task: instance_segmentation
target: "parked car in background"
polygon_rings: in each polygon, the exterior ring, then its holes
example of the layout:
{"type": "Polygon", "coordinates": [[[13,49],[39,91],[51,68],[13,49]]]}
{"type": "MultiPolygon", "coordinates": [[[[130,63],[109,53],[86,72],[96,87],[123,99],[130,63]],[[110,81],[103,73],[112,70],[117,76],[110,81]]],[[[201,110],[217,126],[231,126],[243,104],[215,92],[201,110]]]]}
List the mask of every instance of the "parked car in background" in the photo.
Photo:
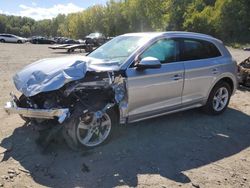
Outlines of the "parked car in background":
{"type": "Polygon", "coordinates": [[[64,37],[54,37],[53,40],[55,40],[57,44],[80,44],[86,42],[82,40],[81,39],[77,40],[76,40],[64,37]]]}
{"type": "Polygon", "coordinates": [[[37,37],[32,37],[30,40],[31,43],[36,44],[54,44],[57,42],[55,40],[49,39],[45,37],[39,37],[41,36],[37,37]]]}
{"type": "Polygon", "coordinates": [[[116,37],[95,50],[87,56],[71,56],[41,60],[24,68],[13,77],[16,88],[23,94],[19,99],[12,94],[12,101],[8,102],[5,107],[6,112],[19,114],[26,121],[34,121],[42,126],[50,123],[54,129],[63,128],[63,134],[70,145],[82,146],[90,148],[100,145],[108,139],[114,131],[117,124],[126,124],[167,114],[200,107],[207,113],[213,115],[222,114],[227,108],[231,96],[237,88],[237,67],[236,63],[221,41],[211,36],[196,33],[184,32],[164,32],[160,33],[137,33],[127,34],[116,37]]]}
{"type": "Polygon", "coordinates": [[[63,44],[80,44],[80,42],[76,40],[72,39],[66,39],[63,44]]]}
{"type": "Polygon", "coordinates": [[[105,35],[104,35],[101,33],[92,33],[88,35],[85,37],[86,42],[85,40],[86,45],[87,44],[93,44],[95,46],[100,46],[105,43],[107,39],[106,39],[105,35]]]}
{"type": "Polygon", "coordinates": [[[27,39],[25,38],[10,34],[0,34],[0,42],[5,43],[3,42],[14,43],[23,43],[27,42],[27,39]]]}

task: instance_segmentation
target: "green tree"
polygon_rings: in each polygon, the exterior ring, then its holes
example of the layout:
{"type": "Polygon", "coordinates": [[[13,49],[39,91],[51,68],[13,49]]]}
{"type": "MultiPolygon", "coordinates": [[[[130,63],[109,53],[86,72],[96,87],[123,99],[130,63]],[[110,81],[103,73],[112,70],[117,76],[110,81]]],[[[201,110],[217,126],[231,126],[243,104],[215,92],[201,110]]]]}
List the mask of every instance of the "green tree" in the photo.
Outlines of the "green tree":
{"type": "Polygon", "coordinates": [[[24,25],[21,29],[20,31],[20,35],[26,37],[27,37],[31,36],[31,31],[29,26],[28,25],[24,25]]]}
{"type": "Polygon", "coordinates": [[[5,15],[1,15],[0,13],[0,33],[4,33],[6,29],[6,23],[7,19],[5,15]]]}
{"type": "Polygon", "coordinates": [[[81,12],[65,15],[60,14],[56,17],[50,20],[44,20],[36,21],[30,18],[17,16],[0,15],[0,32],[3,32],[26,36],[32,35],[55,36],[62,36],[76,38],[83,38],[88,34],[94,32],[101,32],[108,36],[113,36],[129,32],[175,30],[182,30],[198,32],[210,34],[230,42],[250,42],[250,5],[249,0],[145,0],[110,0],[104,5],[94,5],[81,12]]]}

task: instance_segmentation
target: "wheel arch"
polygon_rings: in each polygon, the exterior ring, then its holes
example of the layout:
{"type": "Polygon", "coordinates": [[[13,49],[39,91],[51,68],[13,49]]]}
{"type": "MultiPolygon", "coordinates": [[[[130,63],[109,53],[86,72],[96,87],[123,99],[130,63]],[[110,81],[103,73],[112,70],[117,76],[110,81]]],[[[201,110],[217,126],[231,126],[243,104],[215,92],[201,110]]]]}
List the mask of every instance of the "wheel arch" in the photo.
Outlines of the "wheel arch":
{"type": "Polygon", "coordinates": [[[232,79],[228,77],[225,77],[221,79],[216,83],[221,82],[225,82],[229,84],[231,91],[232,93],[235,89],[235,87],[232,79]]]}
{"type": "Polygon", "coordinates": [[[213,88],[220,82],[224,82],[228,83],[231,89],[232,95],[234,94],[237,88],[237,81],[236,77],[232,74],[223,74],[215,80],[209,89],[209,92],[208,92],[205,103],[206,103],[206,100],[207,101],[210,94],[213,88]]]}

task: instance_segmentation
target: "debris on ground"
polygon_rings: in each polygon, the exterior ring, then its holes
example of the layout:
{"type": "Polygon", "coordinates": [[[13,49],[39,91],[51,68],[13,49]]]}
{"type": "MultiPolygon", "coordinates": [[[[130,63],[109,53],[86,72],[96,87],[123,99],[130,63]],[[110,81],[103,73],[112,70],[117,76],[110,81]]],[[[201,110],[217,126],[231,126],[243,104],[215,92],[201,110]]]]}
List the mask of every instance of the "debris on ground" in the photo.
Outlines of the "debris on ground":
{"type": "Polygon", "coordinates": [[[244,85],[242,86],[250,87],[250,57],[249,57],[243,61],[238,65],[239,77],[239,84],[244,85]]]}
{"type": "MultiPolygon", "coordinates": [[[[7,172],[7,175],[5,175],[1,176],[1,179],[9,182],[10,181],[14,181],[12,180],[16,177],[21,173],[15,170],[16,169],[9,168],[7,172]]],[[[1,186],[1,182],[0,184],[1,186]]]]}
{"type": "Polygon", "coordinates": [[[83,173],[90,172],[90,170],[88,166],[84,163],[83,162],[82,167],[81,169],[83,173]]]}
{"type": "Polygon", "coordinates": [[[245,51],[250,51],[250,47],[246,47],[242,49],[245,51]]]}
{"type": "Polygon", "coordinates": [[[26,170],[27,169],[21,168],[19,166],[18,170],[22,172],[30,174],[30,171],[26,170]]]}
{"type": "Polygon", "coordinates": [[[199,184],[195,183],[192,183],[192,186],[196,188],[200,188],[199,184]]]}

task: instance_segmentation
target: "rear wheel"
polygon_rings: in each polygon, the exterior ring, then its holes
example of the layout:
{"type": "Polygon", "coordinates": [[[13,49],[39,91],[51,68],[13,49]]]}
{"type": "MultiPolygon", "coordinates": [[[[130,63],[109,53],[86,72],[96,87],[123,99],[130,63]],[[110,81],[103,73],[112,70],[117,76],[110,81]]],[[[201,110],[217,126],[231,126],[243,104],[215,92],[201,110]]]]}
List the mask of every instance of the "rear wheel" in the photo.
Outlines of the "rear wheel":
{"type": "Polygon", "coordinates": [[[5,43],[5,40],[3,39],[0,40],[1,43],[5,43]]]}
{"type": "Polygon", "coordinates": [[[226,109],[229,103],[232,91],[231,90],[230,85],[225,82],[218,82],[220,83],[216,84],[210,93],[208,100],[206,104],[203,109],[204,109],[205,112],[209,114],[216,115],[223,113],[226,109]]]}

